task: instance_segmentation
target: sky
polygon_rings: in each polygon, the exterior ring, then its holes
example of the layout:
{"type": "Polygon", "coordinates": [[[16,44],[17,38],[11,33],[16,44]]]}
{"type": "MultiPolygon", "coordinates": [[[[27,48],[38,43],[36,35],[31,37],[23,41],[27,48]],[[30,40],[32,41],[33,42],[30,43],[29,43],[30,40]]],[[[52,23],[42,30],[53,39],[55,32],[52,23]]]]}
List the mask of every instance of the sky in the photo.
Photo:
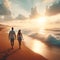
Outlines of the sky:
{"type": "MultiPolygon", "coordinates": [[[[51,16],[58,14],[57,15],[60,13],[60,1],[58,0],[0,0],[0,4],[2,4],[4,1],[4,5],[11,11],[13,17],[15,17],[19,15],[20,14],[21,14],[25,16],[29,16],[31,12],[31,8],[36,6],[39,13],[41,14],[46,13],[46,15],[51,16]]],[[[2,10],[2,12],[3,12],[3,11],[2,10]]]]}

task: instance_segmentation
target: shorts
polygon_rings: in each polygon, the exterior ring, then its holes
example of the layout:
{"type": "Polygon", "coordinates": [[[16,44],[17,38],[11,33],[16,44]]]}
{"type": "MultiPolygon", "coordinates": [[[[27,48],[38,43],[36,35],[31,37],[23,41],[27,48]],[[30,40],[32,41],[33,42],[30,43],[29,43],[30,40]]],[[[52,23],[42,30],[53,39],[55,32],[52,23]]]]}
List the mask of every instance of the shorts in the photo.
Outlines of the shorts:
{"type": "Polygon", "coordinates": [[[10,39],[12,41],[10,42],[14,42],[14,38],[10,39]]]}
{"type": "Polygon", "coordinates": [[[20,37],[18,37],[18,40],[22,40],[22,38],[20,37]]]}

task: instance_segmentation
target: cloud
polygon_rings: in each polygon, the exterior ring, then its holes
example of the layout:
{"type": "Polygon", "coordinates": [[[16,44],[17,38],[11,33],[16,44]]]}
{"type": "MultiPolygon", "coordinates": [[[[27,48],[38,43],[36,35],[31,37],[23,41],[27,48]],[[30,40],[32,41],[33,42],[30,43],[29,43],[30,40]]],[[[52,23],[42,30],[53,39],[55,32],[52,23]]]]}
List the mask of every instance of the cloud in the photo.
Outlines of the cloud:
{"type": "Polygon", "coordinates": [[[3,2],[6,7],[6,8],[10,8],[11,6],[9,0],[4,0],[4,2],[3,2]]]}
{"type": "Polygon", "coordinates": [[[47,3],[54,2],[56,0],[43,0],[43,2],[47,3]]]}
{"type": "Polygon", "coordinates": [[[20,13],[21,14],[25,16],[27,16],[29,14],[27,10],[21,5],[23,3],[19,0],[11,0],[10,2],[11,8],[11,12],[13,17],[17,17],[20,13]]]}
{"type": "Polygon", "coordinates": [[[0,5],[0,15],[11,15],[11,11],[10,13],[9,9],[7,9],[5,5],[1,4],[0,5]]]}
{"type": "Polygon", "coordinates": [[[10,5],[8,0],[0,0],[1,4],[0,5],[0,15],[11,15],[11,13],[9,9],[10,5]]]}
{"type": "Polygon", "coordinates": [[[53,15],[60,14],[60,1],[58,2],[53,3],[50,7],[49,5],[49,8],[46,9],[46,15],[52,16],[53,15]]]}
{"type": "Polygon", "coordinates": [[[23,14],[24,16],[28,16],[30,14],[31,10],[31,8],[37,6],[37,8],[39,12],[44,11],[45,7],[47,3],[50,3],[56,0],[2,0],[4,1],[4,5],[7,6],[5,7],[11,11],[13,17],[15,17],[19,15],[19,14],[23,14]]]}

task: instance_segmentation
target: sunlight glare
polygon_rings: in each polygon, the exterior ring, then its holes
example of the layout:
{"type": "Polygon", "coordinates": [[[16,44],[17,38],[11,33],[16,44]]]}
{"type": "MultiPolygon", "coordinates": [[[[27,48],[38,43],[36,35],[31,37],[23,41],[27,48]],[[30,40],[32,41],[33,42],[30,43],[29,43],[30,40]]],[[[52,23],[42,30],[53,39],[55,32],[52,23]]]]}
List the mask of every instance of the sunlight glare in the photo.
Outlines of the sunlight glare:
{"type": "Polygon", "coordinates": [[[41,17],[37,19],[37,23],[42,26],[45,25],[46,21],[46,17],[41,17]]]}
{"type": "Polygon", "coordinates": [[[34,42],[32,46],[32,50],[37,53],[43,53],[43,48],[44,44],[39,41],[35,40],[34,41],[34,42]]]}
{"type": "Polygon", "coordinates": [[[43,16],[45,17],[41,17],[37,19],[36,20],[37,26],[39,31],[37,32],[40,34],[45,35],[46,31],[45,33],[45,29],[47,21],[47,17],[43,16]]]}

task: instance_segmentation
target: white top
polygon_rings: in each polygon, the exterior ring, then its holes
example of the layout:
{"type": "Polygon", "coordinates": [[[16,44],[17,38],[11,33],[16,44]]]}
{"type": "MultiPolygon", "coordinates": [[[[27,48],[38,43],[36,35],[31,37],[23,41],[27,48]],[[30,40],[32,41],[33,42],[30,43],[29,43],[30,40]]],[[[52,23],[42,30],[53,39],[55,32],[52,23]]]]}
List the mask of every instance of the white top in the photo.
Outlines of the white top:
{"type": "Polygon", "coordinates": [[[11,39],[15,39],[15,31],[11,30],[9,33],[9,38],[11,39]]]}

